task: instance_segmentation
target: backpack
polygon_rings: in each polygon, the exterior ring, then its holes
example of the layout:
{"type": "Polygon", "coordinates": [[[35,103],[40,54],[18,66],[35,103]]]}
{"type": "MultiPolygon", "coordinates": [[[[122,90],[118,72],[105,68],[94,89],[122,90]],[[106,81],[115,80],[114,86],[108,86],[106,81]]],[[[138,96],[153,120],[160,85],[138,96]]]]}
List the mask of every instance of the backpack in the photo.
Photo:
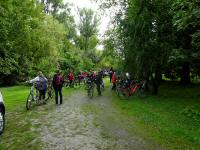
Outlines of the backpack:
{"type": "Polygon", "coordinates": [[[39,77],[39,81],[36,82],[36,86],[38,90],[43,90],[47,89],[47,82],[43,77],[39,77]]]}
{"type": "Polygon", "coordinates": [[[57,85],[62,85],[63,83],[63,77],[60,75],[58,75],[56,76],[55,85],[59,86],[57,85]]]}

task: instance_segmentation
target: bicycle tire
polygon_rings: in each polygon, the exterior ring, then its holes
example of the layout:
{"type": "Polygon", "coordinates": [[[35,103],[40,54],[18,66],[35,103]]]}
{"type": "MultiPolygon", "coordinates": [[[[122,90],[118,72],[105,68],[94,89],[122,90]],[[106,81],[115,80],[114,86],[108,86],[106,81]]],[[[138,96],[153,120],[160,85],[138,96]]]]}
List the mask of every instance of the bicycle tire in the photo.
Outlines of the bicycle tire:
{"type": "Polygon", "coordinates": [[[32,106],[32,99],[33,99],[31,94],[29,94],[29,96],[27,98],[26,105],[26,109],[29,110],[30,110],[30,109],[32,106]]]}
{"type": "Polygon", "coordinates": [[[0,135],[4,132],[5,126],[5,117],[2,110],[0,108],[0,135]]]}
{"type": "Polygon", "coordinates": [[[75,81],[74,80],[73,87],[74,88],[78,88],[79,87],[79,83],[78,83],[75,81]]]}
{"type": "Polygon", "coordinates": [[[91,100],[93,97],[93,88],[89,88],[91,89],[88,89],[88,96],[91,100]]]}
{"type": "Polygon", "coordinates": [[[128,90],[126,94],[123,90],[126,90],[124,89],[119,87],[116,89],[118,97],[122,100],[126,100],[129,99],[130,95],[129,97],[129,94],[127,94],[128,92],[128,90]]]}
{"type": "Polygon", "coordinates": [[[47,98],[44,100],[47,101],[50,99],[53,99],[54,97],[54,93],[53,89],[47,92],[47,98]]]}
{"type": "Polygon", "coordinates": [[[144,88],[140,88],[140,90],[139,88],[137,94],[139,98],[146,98],[148,94],[145,90],[144,88]]]}

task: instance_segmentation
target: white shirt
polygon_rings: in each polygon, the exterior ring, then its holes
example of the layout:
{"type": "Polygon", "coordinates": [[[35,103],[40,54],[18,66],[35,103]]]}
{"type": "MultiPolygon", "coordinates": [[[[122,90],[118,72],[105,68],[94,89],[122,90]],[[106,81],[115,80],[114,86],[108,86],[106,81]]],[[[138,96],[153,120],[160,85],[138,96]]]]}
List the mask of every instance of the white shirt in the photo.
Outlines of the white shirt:
{"type": "MultiPolygon", "coordinates": [[[[37,77],[29,81],[30,83],[39,82],[40,80],[40,76],[37,76],[37,77]]],[[[47,78],[43,77],[41,78],[43,78],[47,81],[48,81],[47,78]]]]}

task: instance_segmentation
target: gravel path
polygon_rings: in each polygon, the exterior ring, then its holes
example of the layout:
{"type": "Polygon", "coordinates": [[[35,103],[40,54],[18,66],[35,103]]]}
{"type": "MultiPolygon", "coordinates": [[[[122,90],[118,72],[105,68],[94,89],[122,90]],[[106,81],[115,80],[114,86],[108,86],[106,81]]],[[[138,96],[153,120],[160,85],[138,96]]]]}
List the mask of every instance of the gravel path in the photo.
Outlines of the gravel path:
{"type": "Polygon", "coordinates": [[[157,146],[150,144],[150,148],[148,143],[140,138],[134,136],[127,131],[122,125],[123,120],[117,119],[120,114],[111,104],[110,90],[108,89],[104,92],[102,97],[94,97],[92,100],[87,97],[86,92],[84,93],[80,91],[75,92],[74,95],[64,99],[63,105],[56,106],[42,119],[43,125],[41,129],[41,139],[44,144],[43,149],[46,150],[95,150],[99,149],[104,150],[127,150],[160,149],[157,146]],[[88,113],[84,113],[83,108],[90,108],[88,113]]]}

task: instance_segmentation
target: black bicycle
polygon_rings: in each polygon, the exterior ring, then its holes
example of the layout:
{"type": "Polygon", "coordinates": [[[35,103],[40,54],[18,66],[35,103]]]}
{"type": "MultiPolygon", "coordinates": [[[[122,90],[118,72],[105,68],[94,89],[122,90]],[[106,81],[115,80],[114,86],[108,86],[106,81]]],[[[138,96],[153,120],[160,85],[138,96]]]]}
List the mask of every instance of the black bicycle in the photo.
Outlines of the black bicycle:
{"type": "Polygon", "coordinates": [[[94,90],[94,83],[93,82],[89,80],[88,82],[87,80],[86,87],[88,96],[91,100],[93,98],[94,90]]]}

